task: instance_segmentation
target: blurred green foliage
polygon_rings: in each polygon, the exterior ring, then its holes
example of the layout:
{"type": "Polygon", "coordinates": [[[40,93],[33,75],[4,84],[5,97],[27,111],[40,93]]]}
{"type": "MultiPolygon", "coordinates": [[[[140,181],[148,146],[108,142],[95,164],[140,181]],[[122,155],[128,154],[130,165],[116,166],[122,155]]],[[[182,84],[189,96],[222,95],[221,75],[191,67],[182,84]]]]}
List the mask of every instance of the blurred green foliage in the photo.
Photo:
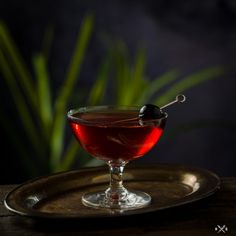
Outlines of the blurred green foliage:
{"type": "MultiPolygon", "coordinates": [[[[75,85],[80,76],[80,73],[92,33],[94,21],[93,16],[87,15],[83,20],[75,45],[74,51],[62,85],[56,93],[57,97],[52,100],[51,78],[48,69],[48,53],[53,34],[52,28],[47,29],[42,51],[34,55],[32,60],[34,73],[32,74],[26,64],[8,30],[4,22],[0,21],[0,71],[4,79],[15,106],[16,111],[24,129],[25,134],[25,138],[22,138],[15,127],[14,120],[9,118],[6,111],[0,109],[0,124],[10,138],[30,176],[36,176],[44,172],[51,173],[71,169],[77,156],[80,155],[82,166],[89,166],[102,164],[101,162],[85,154],[73,136],[69,142],[65,142],[66,116],[69,102],[74,93],[78,93],[78,88],[74,91],[75,85]],[[29,155],[29,149],[33,149],[34,156],[29,155]]],[[[89,92],[87,102],[88,105],[94,105],[107,103],[107,99],[105,95],[111,90],[113,104],[128,105],[138,105],[148,103],[146,102],[157,104],[160,106],[168,102],[178,94],[206,81],[218,77],[224,73],[224,69],[220,67],[207,68],[182,78],[179,70],[173,69],[158,77],[153,79],[148,78],[145,73],[146,57],[144,49],[138,49],[133,64],[129,59],[129,51],[121,40],[108,45],[107,53],[99,67],[96,78],[89,92]]]]}

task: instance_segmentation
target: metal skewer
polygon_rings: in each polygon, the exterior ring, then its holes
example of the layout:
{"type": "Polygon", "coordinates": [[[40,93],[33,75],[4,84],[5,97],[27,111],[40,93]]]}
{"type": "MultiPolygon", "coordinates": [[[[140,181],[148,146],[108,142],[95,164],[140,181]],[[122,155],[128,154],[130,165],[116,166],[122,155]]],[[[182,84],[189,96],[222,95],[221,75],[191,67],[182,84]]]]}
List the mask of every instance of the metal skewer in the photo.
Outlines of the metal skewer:
{"type": "Polygon", "coordinates": [[[160,108],[161,110],[176,103],[181,103],[185,102],[186,98],[185,95],[181,94],[180,94],[176,96],[175,100],[174,100],[171,102],[165,105],[160,108]]]}

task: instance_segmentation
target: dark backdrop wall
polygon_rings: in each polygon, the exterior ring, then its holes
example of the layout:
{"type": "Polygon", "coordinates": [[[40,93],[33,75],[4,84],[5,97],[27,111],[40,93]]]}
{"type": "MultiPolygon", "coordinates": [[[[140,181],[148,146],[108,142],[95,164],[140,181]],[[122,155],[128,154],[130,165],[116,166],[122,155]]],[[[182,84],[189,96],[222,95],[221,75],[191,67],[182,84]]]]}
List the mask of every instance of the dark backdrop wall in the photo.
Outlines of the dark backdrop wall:
{"type": "MultiPolygon", "coordinates": [[[[164,0],[132,1],[113,0],[91,1],[74,0],[66,1],[31,1],[3,0],[0,4],[0,18],[6,22],[20,50],[30,66],[33,53],[41,49],[42,40],[46,27],[50,24],[55,28],[55,35],[51,49],[50,70],[53,79],[52,84],[55,89],[59,86],[62,80],[74,47],[75,39],[83,17],[89,12],[95,13],[95,26],[82,72],[79,86],[89,89],[93,83],[95,74],[104,51],[103,37],[119,38],[125,41],[129,48],[131,56],[140,45],[146,45],[148,61],[146,73],[151,79],[173,68],[179,68],[185,74],[191,73],[210,66],[227,65],[230,69],[227,74],[219,78],[205,83],[186,92],[188,99],[185,105],[170,108],[168,124],[163,137],[159,143],[146,157],[136,162],[159,162],[188,164],[210,169],[220,175],[229,176],[235,175],[236,157],[235,146],[235,122],[236,116],[235,105],[236,39],[236,2],[227,0],[185,1],[164,0]],[[168,137],[175,126],[203,120],[214,120],[206,127],[200,127],[188,131],[180,132],[173,138],[168,137]]],[[[1,131],[2,136],[1,173],[1,182],[20,182],[28,178],[23,174],[20,161],[15,151],[11,146],[11,140],[1,131]]],[[[5,84],[1,78],[1,106],[11,112],[9,119],[17,119],[10,96],[7,92],[5,84]]]]}

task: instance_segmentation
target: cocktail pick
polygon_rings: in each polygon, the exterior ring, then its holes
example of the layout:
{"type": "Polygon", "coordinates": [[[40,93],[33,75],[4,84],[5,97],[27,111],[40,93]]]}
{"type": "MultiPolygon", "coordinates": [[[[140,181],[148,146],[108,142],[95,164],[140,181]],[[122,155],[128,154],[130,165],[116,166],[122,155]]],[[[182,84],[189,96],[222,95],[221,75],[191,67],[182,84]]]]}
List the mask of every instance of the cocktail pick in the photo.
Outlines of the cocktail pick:
{"type": "Polygon", "coordinates": [[[162,110],[176,103],[182,103],[186,101],[186,96],[182,94],[180,94],[176,96],[175,100],[172,101],[165,105],[160,108],[158,106],[151,104],[147,104],[142,107],[141,108],[139,112],[139,117],[131,118],[122,120],[118,120],[111,123],[114,124],[115,124],[123,122],[134,121],[140,119],[152,120],[153,119],[159,119],[166,116],[165,115],[166,113],[162,110]]]}
{"type": "Polygon", "coordinates": [[[182,103],[186,101],[186,96],[182,94],[180,94],[176,96],[175,100],[173,100],[173,101],[168,103],[168,104],[165,105],[160,108],[161,110],[176,103],[182,103]]]}
{"type": "Polygon", "coordinates": [[[163,117],[163,109],[164,109],[176,103],[183,103],[186,99],[186,97],[184,95],[180,94],[176,96],[175,100],[172,101],[165,105],[160,108],[158,106],[151,104],[147,104],[143,106],[140,110],[139,114],[139,118],[144,119],[158,119],[163,117]]]}

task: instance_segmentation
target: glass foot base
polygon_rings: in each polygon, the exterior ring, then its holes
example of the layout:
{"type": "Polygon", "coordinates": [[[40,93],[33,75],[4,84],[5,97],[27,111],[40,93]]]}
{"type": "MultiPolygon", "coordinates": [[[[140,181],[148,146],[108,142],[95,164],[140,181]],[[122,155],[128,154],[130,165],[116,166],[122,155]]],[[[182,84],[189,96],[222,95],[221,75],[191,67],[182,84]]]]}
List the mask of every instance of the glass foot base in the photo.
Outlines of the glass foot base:
{"type": "Polygon", "coordinates": [[[82,196],[82,203],[86,206],[87,206],[95,208],[105,208],[123,210],[134,210],[140,208],[142,208],[150,204],[151,200],[151,196],[146,193],[139,191],[134,191],[130,192],[130,190],[127,195],[124,199],[120,200],[111,200],[107,198],[106,199],[105,192],[99,192],[87,193],[82,196]]]}

